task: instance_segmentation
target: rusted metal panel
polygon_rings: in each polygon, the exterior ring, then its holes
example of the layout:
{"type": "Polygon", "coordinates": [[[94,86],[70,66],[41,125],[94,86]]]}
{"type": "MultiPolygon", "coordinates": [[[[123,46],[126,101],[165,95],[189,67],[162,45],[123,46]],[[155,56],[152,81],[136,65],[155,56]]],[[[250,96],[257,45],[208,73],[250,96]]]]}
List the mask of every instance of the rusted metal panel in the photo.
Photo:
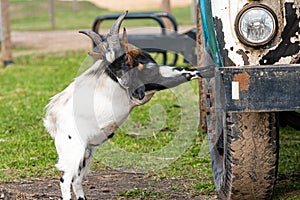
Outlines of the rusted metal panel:
{"type": "Polygon", "coordinates": [[[282,111],[287,111],[300,110],[300,65],[272,65],[268,66],[244,67],[229,67],[219,68],[218,72],[222,78],[222,84],[215,86],[225,91],[225,107],[228,112],[242,112],[240,111],[249,112],[282,111]]]}

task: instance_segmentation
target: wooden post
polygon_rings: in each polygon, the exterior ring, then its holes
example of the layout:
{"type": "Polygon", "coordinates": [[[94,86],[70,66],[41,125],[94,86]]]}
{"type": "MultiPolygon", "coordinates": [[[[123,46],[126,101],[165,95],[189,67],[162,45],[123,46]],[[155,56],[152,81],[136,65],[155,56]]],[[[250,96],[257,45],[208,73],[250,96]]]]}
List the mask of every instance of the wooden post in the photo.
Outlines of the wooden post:
{"type": "MultiPolygon", "coordinates": [[[[171,14],[171,5],[170,0],[162,0],[162,9],[163,11],[168,13],[171,14]]],[[[164,22],[167,30],[172,28],[172,23],[167,19],[163,19],[164,22]]]]}
{"type": "MultiPolygon", "coordinates": [[[[196,27],[197,33],[197,38],[196,36],[197,44],[197,66],[200,67],[205,65],[205,59],[204,44],[202,32],[202,21],[201,21],[199,5],[197,3],[196,5],[196,15],[197,29],[196,27]]],[[[206,111],[207,113],[206,106],[206,98],[207,93],[205,87],[205,79],[199,79],[199,100],[200,120],[200,127],[201,133],[206,134],[207,130],[206,117],[206,111]]]]}
{"type": "Polygon", "coordinates": [[[73,9],[74,11],[78,11],[79,10],[78,1],[79,0],[73,0],[73,9]]]}
{"type": "Polygon", "coordinates": [[[2,27],[2,41],[1,45],[2,51],[2,60],[5,66],[6,66],[13,63],[12,58],[12,46],[11,42],[10,23],[9,8],[9,4],[8,0],[1,0],[1,9],[2,27]]]}
{"type": "Polygon", "coordinates": [[[191,20],[193,24],[196,23],[197,17],[197,13],[196,15],[197,11],[197,0],[191,0],[191,20]]]}
{"type": "Polygon", "coordinates": [[[55,28],[55,20],[54,5],[54,0],[49,0],[49,16],[52,30],[53,29],[55,28]]]}
{"type": "Polygon", "coordinates": [[[162,0],[162,7],[163,11],[168,12],[166,13],[171,13],[171,9],[170,0],[162,0]]]}

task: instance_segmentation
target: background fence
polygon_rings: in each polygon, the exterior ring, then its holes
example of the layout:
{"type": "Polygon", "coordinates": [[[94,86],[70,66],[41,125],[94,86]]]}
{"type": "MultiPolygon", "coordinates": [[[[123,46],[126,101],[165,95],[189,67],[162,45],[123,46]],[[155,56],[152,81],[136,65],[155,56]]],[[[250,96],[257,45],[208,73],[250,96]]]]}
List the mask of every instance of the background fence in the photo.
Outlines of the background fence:
{"type": "MultiPolygon", "coordinates": [[[[14,0],[10,0],[11,26],[11,30],[48,30],[55,29],[59,30],[66,29],[75,29],[90,28],[94,18],[99,15],[103,14],[112,13],[122,12],[125,10],[116,11],[112,11],[102,8],[98,7],[94,4],[88,1],[69,1],[47,0],[34,0],[28,1],[14,0]]],[[[192,24],[191,6],[189,5],[178,8],[173,7],[171,10],[172,14],[177,18],[180,25],[185,24],[192,24]]],[[[128,26],[143,25],[145,26],[152,25],[151,22],[131,22],[128,26]]],[[[147,10],[148,11],[161,11],[163,7],[155,9],[147,10]]]]}

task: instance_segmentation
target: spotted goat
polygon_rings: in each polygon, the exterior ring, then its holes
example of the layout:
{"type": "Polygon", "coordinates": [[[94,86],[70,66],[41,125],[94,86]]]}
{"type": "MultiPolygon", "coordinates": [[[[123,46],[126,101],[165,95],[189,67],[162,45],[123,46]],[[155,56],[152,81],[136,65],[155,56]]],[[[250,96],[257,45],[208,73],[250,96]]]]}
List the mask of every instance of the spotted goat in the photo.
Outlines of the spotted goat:
{"type": "Polygon", "coordinates": [[[103,143],[109,138],[113,136],[114,132],[125,120],[131,111],[136,106],[143,105],[151,99],[155,92],[168,88],[174,87],[190,80],[201,77],[201,71],[197,69],[189,69],[166,66],[159,66],[148,53],[128,43],[125,27],[123,32],[122,41],[119,40],[119,32],[120,26],[127,12],[124,12],[115,22],[105,40],[102,40],[100,36],[94,32],[90,31],[79,31],[90,37],[97,47],[88,54],[93,57],[95,61],[93,65],[80,75],[64,90],[51,98],[50,102],[46,107],[46,115],[44,119],[44,123],[45,127],[55,141],[56,150],[59,158],[56,167],[64,173],[60,180],[60,185],[63,200],[67,200],[72,199],[71,185],[77,200],[86,200],[82,186],[82,181],[88,172],[93,158],[95,147],[103,143]]]}

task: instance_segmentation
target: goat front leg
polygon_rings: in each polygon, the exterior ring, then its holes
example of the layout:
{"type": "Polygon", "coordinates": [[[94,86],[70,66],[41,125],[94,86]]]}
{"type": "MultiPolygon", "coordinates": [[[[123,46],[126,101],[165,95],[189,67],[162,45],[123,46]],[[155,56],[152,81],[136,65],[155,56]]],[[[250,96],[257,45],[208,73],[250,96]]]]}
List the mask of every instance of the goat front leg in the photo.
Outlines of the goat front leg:
{"type": "Polygon", "coordinates": [[[215,70],[215,66],[208,66],[197,68],[184,68],[178,67],[164,66],[160,66],[159,69],[159,74],[153,83],[145,84],[148,91],[149,90],[160,90],[175,87],[181,84],[189,81],[194,79],[203,78],[211,78],[214,76],[215,70]]]}
{"type": "Polygon", "coordinates": [[[213,65],[208,65],[210,66],[206,66],[197,68],[187,68],[177,67],[165,66],[161,66],[159,67],[160,73],[161,76],[165,78],[177,78],[178,76],[182,76],[186,78],[187,80],[188,81],[199,78],[211,78],[214,76],[215,70],[215,66],[213,65]]]}

